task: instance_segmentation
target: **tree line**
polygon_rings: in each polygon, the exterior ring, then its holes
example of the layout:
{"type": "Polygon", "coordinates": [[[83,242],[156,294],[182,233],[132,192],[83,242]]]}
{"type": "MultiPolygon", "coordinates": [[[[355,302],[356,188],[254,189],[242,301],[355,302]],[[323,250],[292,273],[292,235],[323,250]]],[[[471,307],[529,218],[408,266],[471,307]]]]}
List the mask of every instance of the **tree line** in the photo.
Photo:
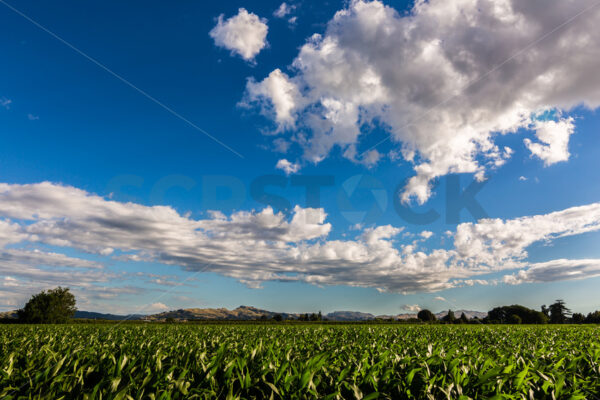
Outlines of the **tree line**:
{"type": "Polygon", "coordinates": [[[580,313],[574,313],[568,308],[563,300],[559,299],[549,306],[542,305],[540,311],[534,310],[521,305],[514,305],[497,307],[490,310],[485,318],[480,319],[476,317],[469,319],[463,312],[458,319],[452,310],[449,310],[447,314],[438,321],[435,315],[431,311],[426,309],[419,311],[417,317],[420,321],[431,323],[435,322],[444,323],[454,323],[458,324],[462,323],[505,324],[565,324],[572,323],[576,324],[589,323],[600,323],[600,311],[591,312],[586,316],[580,313]]]}
{"type": "MultiPolygon", "coordinates": [[[[559,299],[549,306],[542,305],[539,311],[520,305],[514,305],[497,307],[490,310],[485,318],[468,318],[464,312],[457,318],[452,309],[443,317],[438,320],[435,314],[426,309],[419,311],[416,319],[403,321],[404,322],[415,322],[457,324],[538,324],[565,324],[600,323],[600,311],[590,312],[587,316],[580,313],[573,313],[566,305],[564,301],[559,299]]],[[[69,322],[73,317],[77,309],[75,296],[66,288],[59,287],[33,295],[23,308],[17,311],[17,322],[26,323],[62,323],[69,322]]],[[[320,312],[316,313],[299,315],[296,321],[313,322],[327,321],[320,312]]],[[[281,314],[275,314],[271,317],[263,316],[260,320],[269,320],[278,322],[284,319],[281,314]]]]}

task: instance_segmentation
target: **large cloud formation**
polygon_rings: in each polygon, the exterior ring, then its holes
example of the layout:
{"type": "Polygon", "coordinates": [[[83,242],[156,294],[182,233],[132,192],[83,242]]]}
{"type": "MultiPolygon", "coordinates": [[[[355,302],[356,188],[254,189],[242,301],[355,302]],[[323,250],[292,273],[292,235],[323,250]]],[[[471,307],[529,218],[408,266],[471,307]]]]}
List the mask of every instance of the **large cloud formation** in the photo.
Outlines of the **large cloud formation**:
{"type": "Polygon", "coordinates": [[[321,209],[295,207],[290,218],[267,207],[260,211],[239,211],[228,216],[214,211],[205,219],[191,219],[166,206],[150,206],[112,201],[73,187],[46,183],[24,185],[0,184],[0,269],[6,280],[0,284],[0,294],[17,286],[24,290],[35,281],[53,284],[72,282],[100,297],[134,289],[125,287],[109,287],[105,293],[95,284],[120,279],[118,275],[106,271],[101,263],[71,256],[69,252],[86,252],[103,259],[132,262],[149,261],[180,266],[190,271],[208,271],[234,278],[251,287],[259,287],[264,281],[300,281],[318,285],[349,285],[401,293],[430,292],[467,285],[495,283],[487,275],[509,269],[521,271],[504,277],[504,282],[512,284],[563,279],[576,279],[599,275],[600,260],[558,260],[543,264],[529,265],[526,260],[528,247],[533,243],[600,230],[600,203],[570,208],[562,211],[510,220],[488,219],[457,225],[452,248],[423,251],[418,248],[419,241],[400,242],[402,228],[388,225],[364,229],[355,238],[348,240],[328,240],[332,227],[326,220],[326,213],[321,209]],[[53,246],[55,252],[31,250],[32,246],[53,246]]]}
{"type": "Polygon", "coordinates": [[[564,114],[580,105],[593,109],[600,105],[600,81],[596,78],[600,65],[600,36],[596,33],[600,20],[600,8],[594,0],[454,0],[417,0],[409,13],[402,14],[378,1],[353,0],[347,8],[337,12],[323,34],[315,34],[302,46],[288,75],[277,68],[261,81],[248,80],[244,102],[256,105],[277,124],[276,133],[287,132],[286,141],[301,145],[304,160],[316,163],[322,161],[337,145],[348,159],[369,164],[380,159],[376,149],[361,153],[357,149],[362,135],[366,135],[373,123],[379,124],[399,146],[404,159],[413,163],[416,174],[408,183],[402,195],[404,201],[416,200],[423,204],[431,195],[431,180],[449,173],[474,173],[478,179],[484,179],[486,170],[499,167],[511,156],[513,150],[495,145],[495,136],[524,130],[534,134],[525,139],[525,146],[546,165],[567,160],[569,136],[574,132],[574,120],[564,114]]]}

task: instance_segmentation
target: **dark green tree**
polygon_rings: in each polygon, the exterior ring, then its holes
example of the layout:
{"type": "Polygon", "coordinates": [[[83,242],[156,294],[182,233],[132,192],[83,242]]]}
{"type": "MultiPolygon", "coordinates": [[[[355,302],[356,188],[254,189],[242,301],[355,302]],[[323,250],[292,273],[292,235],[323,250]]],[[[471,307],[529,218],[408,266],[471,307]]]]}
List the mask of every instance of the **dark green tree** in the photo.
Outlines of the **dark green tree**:
{"type": "Polygon", "coordinates": [[[522,322],[522,320],[520,316],[515,314],[513,314],[509,317],[508,322],[508,323],[513,324],[521,324],[522,322]]]}
{"type": "Polygon", "coordinates": [[[279,322],[283,320],[283,318],[281,314],[276,314],[273,316],[273,320],[279,322]]]}
{"type": "Polygon", "coordinates": [[[430,310],[426,309],[422,309],[424,310],[419,311],[417,315],[418,319],[424,322],[431,322],[436,320],[436,317],[430,310]]]}
{"type": "Polygon", "coordinates": [[[497,307],[488,312],[487,321],[490,323],[503,323],[501,324],[511,323],[510,319],[513,314],[521,318],[522,323],[529,324],[544,324],[548,322],[548,319],[543,312],[536,311],[520,305],[507,306],[497,307]]]}
{"type": "Polygon", "coordinates": [[[600,311],[597,311],[589,313],[588,314],[586,317],[584,322],[587,323],[600,323],[600,311]]]}
{"type": "Polygon", "coordinates": [[[76,311],[76,300],[73,294],[67,288],[57,287],[57,288],[41,292],[32,296],[23,309],[18,311],[18,317],[21,322],[28,323],[64,323],[69,321],[74,315],[76,311]]]}
{"type": "Polygon", "coordinates": [[[462,322],[463,323],[468,323],[469,321],[464,312],[462,313],[461,314],[460,319],[462,322]]]}
{"type": "Polygon", "coordinates": [[[447,315],[442,318],[444,322],[454,323],[454,322],[456,319],[455,315],[453,311],[449,309],[447,315]]]}
{"type": "Polygon", "coordinates": [[[549,308],[550,312],[550,322],[554,324],[561,324],[565,323],[571,314],[571,310],[567,308],[564,301],[559,299],[554,302],[549,308]]]}
{"type": "Polygon", "coordinates": [[[583,314],[579,313],[574,313],[572,316],[572,322],[576,324],[580,324],[584,323],[585,319],[585,317],[583,314]]]}

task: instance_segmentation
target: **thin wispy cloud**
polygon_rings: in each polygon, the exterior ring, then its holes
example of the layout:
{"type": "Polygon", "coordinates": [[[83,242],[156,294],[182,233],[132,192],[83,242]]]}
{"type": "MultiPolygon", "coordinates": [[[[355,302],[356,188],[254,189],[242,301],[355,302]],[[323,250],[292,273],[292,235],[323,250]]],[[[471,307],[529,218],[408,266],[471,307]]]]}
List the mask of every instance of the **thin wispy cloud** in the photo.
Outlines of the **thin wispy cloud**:
{"type": "Polygon", "coordinates": [[[278,18],[284,18],[290,14],[295,10],[296,6],[294,5],[290,5],[285,2],[284,2],[280,4],[280,5],[273,13],[274,16],[278,18]]]}
{"type": "Polygon", "coordinates": [[[8,110],[9,108],[10,110],[10,105],[12,104],[12,100],[8,99],[4,97],[0,97],[0,106],[8,110]]]}

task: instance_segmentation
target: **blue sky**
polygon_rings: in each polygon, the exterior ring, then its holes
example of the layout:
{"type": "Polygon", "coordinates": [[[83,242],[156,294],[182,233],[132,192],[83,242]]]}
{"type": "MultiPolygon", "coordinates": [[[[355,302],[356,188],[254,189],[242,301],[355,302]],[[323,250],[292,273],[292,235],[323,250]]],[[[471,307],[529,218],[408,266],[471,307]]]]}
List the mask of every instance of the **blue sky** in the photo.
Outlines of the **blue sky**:
{"type": "Polygon", "coordinates": [[[282,2],[97,2],[11,3],[22,15],[0,3],[3,30],[0,96],[0,212],[3,261],[0,309],[18,308],[34,292],[61,284],[73,287],[81,309],[112,312],[151,312],[190,307],[235,307],[242,304],[289,312],[356,310],[388,315],[424,307],[437,311],[451,307],[486,311],[496,305],[519,303],[536,308],[561,297],[575,310],[587,312],[600,308],[594,296],[600,273],[596,201],[600,200],[598,157],[600,82],[595,73],[593,50],[600,48],[599,39],[586,37],[586,26],[598,21],[598,12],[592,9],[569,21],[589,4],[582,0],[568,8],[555,3],[553,16],[522,9],[508,1],[506,10],[471,9],[468,4],[449,6],[436,1],[415,7],[409,2],[288,2],[289,13],[274,14],[282,2]],[[450,216],[446,204],[459,202],[446,190],[463,190],[478,179],[482,188],[473,197],[485,214],[474,216],[464,208],[458,221],[450,216]],[[182,224],[144,241],[145,230],[135,223],[164,215],[153,206],[170,206],[173,213],[151,223],[159,228],[175,214],[182,224]],[[460,23],[431,24],[445,6],[445,13],[475,14],[470,32],[460,23]],[[321,179],[333,182],[321,188],[319,204],[308,204],[302,178],[313,184],[321,179]],[[403,218],[398,206],[419,213],[434,209],[440,217],[424,224],[403,218]],[[307,208],[319,208],[328,216],[294,227],[291,220],[307,208]],[[188,240],[184,227],[204,220],[203,239],[188,240]],[[533,27],[508,37],[515,15],[533,27]],[[270,184],[266,202],[254,195],[261,180],[270,184]],[[560,47],[573,38],[582,39],[584,51],[560,47]],[[112,75],[55,37],[49,31],[110,70],[112,75]],[[263,222],[253,220],[268,205],[275,209],[263,222]],[[229,216],[247,212],[250,227],[229,216]],[[214,265],[206,266],[214,245],[220,252],[214,265]],[[498,29],[486,28],[485,18],[500,20],[498,29]],[[228,41],[237,29],[244,29],[241,42],[228,41]],[[486,215],[506,225],[476,222],[486,215]],[[232,244],[258,249],[241,254],[232,244]],[[284,159],[295,171],[275,167],[284,159]],[[140,89],[180,116],[142,95],[140,89]],[[82,239],[91,231],[97,233],[93,242],[82,239]],[[81,235],[71,239],[60,227],[81,235]],[[164,253],[155,246],[168,238],[165,249],[164,253]],[[469,236],[458,236],[458,229],[470,230],[469,236]],[[567,20],[569,25],[544,37],[567,20]],[[442,261],[432,255],[443,250],[442,261]],[[221,210],[223,218],[208,211],[221,210]]]}

